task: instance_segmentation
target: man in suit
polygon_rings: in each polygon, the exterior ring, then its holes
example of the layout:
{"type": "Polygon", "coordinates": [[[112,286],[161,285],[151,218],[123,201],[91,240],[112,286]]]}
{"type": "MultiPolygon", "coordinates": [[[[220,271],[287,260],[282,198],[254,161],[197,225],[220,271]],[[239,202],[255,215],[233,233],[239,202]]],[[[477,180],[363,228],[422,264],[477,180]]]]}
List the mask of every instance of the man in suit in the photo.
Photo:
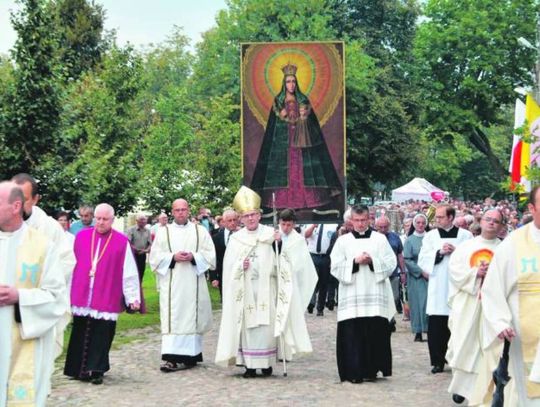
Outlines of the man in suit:
{"type": "Polygon", "coordinates": [[[232,209],[228,209],[223,212],[222,218],[223,228],[220,228],[219,232],[212,237],[216,251],[216,266],[215,270],[210,270],[210,279],[213,287],[218,287],[220,292],[220,296],[222,299],[222,274],[223,260],[227,244],[232,233],[236,232],[239,228],[239,221],[238,214],[232,209]]]}

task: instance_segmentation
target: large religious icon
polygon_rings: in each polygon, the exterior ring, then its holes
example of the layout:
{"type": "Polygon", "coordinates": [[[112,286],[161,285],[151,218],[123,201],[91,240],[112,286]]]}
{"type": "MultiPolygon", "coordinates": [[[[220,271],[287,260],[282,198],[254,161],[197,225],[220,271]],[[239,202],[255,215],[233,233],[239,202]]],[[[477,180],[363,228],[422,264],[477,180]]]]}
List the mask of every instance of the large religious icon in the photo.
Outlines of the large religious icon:
{"type": "Polygon", "coordinates": [[[346,199],[345,186],[345,113],[344,90],[344,48],[342,42],[302,43],[242,43],[242,131],[243,183],[261,195],[263,212],[270,217],[275,204],[276,209],[294,208],[301,222],[338,222],[342,217],[346,199]]]}

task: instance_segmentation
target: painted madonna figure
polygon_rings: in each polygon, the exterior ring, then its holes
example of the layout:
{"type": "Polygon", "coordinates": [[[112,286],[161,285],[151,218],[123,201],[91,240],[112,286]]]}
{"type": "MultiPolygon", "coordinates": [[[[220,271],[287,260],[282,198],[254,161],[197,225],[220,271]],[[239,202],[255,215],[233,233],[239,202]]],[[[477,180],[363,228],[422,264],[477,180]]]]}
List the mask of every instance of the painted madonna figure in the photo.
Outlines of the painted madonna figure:
{"type": "Polygon", "coordinates": [[[297,66],[288,64],[282,68],[284,75],[281,91],[275,98],[269,116],[263,141],[250,187],[260,193],[264,207],[272,207],[272,194],[275,193],[276,207],[281,208],[318,208],[330,203],[341,193],[341,185],[335,168],[332,162],[319,122],[307,96],[303,94],[299,88],[296,74],[297,66]]]}

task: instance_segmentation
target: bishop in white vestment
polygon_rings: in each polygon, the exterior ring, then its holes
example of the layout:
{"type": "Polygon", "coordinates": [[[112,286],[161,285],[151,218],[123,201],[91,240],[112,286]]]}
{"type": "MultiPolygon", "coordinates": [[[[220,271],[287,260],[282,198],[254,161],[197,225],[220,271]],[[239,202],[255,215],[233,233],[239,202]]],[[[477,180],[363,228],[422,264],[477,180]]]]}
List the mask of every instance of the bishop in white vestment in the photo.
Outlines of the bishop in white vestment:
{"type": "MultiPolygon", "coordinates": [[[[225,254],[223,266],[223,302],[222,317],[215,360],[217,364],[225,366],[237,365],[245,367],[244,378],[252,378],[256,376],[256,369],[261,369],[264,376],[271,375],[277,357],[278,341],[276,337],[277,316],[276,312],[278,283],[276,252],[277,248],[275,242],[278,233],[272,228],[260,224],[260,196],[243,185],[236,195],[233,204],[236,211],[241,214],[241,220],[245,227],[231,236],[225,254]]],[[[290,263],[282,262],[280,266],[281,272],[290,273],[290,263]]],[[[282,322],[287,316],[282,315],[282,322]]]]}

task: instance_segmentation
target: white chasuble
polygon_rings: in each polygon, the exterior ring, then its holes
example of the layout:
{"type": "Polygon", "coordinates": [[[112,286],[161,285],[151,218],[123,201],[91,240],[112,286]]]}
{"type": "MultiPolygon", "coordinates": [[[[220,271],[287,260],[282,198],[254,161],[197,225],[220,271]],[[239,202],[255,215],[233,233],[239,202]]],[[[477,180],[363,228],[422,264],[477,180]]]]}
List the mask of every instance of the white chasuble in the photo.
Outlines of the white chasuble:
{"type": "Polygon", "coordinates": [[[57,252],[45,236],[23,224],[20,229],[12,233],[0,232],[0,284],[18,287],[19,295],[19,306],[21,322],[15,322],[15,306],[0,306],[0,405],[44,406],[50,386],[50,377],[52,360],[50,353],[54,345],[54,327],[67,308],[65,292],[66,288],[62,267],[57,252]]]}
{"type": "MultiPolygon", "coordinates": [[[[233,234],[230,239],[225,253],[223,267],[223,305],[222,318],[216,354],[216,363],[222,365],[244,365],[249,368],[267,368],[275,362],[277,351],[277,342],[275,334],[277,290],[276,253],[273,248],[274,238],[274,229],[260,224],[256,231],[250,231],[245,228],[233,234]],[[245,258],[249,258],[249,268],[243,271],[243,263],[245,258]]],[[[282,266],[284,272],[291,273],[285,261],[282,266]]],[[[284,291],[284,299],[289,295],[284,291]]],[[[283,313],[281,318],[287,318],[283,313]]]]}
{"type": "Polygon", "coordinates": [[[205,271],[215,266],[215,249],[211,238],[207,230],[190,222],[180,225],[174,223],[159,228],[151,249],[149,262],[152,269],[158,276],[160,299],[160,313],[162,337],[162,354],[173,354],[191,356],[195,356],[202,352],[202,339],[201,335],[210,330],[212,325],[212,314],[211,303],[205,276],[205,271]],[[194,262],[176,262],[171,270],[170,268],[174,254],[181,251],[193,253],[194,262]]]}
{"type": "MultiPolygon", "coordinates": [[[[510,405],[529,406],[540,406],[540,399],[535,393],[534,388],[540,385],[540,377],[535,373],[540,371],[540,360],[538,334],[538,316],[540,305],[535,303],[540,295],[535,277],[540,273],[540,230],[532,222],[511,233],[497,248],[481,290],[483,329],[483,349],[500,348],[502,342],[497,335],[507,328],[512,328],[517,333],[510,343],[509,362],[509,371],[512,378],[508,386],[510,405]],[[533,304],[525,304],[532,298],[533,304]]],[[[505,387],[505,403],[507,391],[505,387]]]]}
{"type": "Polygon", "coordinates": [[[491,373],[496,367],[502,348],[497,348],[486,352],[482,351],[481,328],[481,314],[482,304],[480,296],[480,290],[483,279],[477,277],[478,267],[482,262],[489,264],[493,256],[495,249],[500,243],[499,239],[488,240],[480,236],[464,244],[460,245],[449,258],[449,276],[450,280],[449,295],[450,314],[448,323],[451,333],[446,358],[452,370],[453,376],[448,391],[452,394],[459,394],[468,400],[469,405],[477,405],[483,403],[485,398],[491,399],[491,395],[488,389],[491,379],[491,373]]]}

